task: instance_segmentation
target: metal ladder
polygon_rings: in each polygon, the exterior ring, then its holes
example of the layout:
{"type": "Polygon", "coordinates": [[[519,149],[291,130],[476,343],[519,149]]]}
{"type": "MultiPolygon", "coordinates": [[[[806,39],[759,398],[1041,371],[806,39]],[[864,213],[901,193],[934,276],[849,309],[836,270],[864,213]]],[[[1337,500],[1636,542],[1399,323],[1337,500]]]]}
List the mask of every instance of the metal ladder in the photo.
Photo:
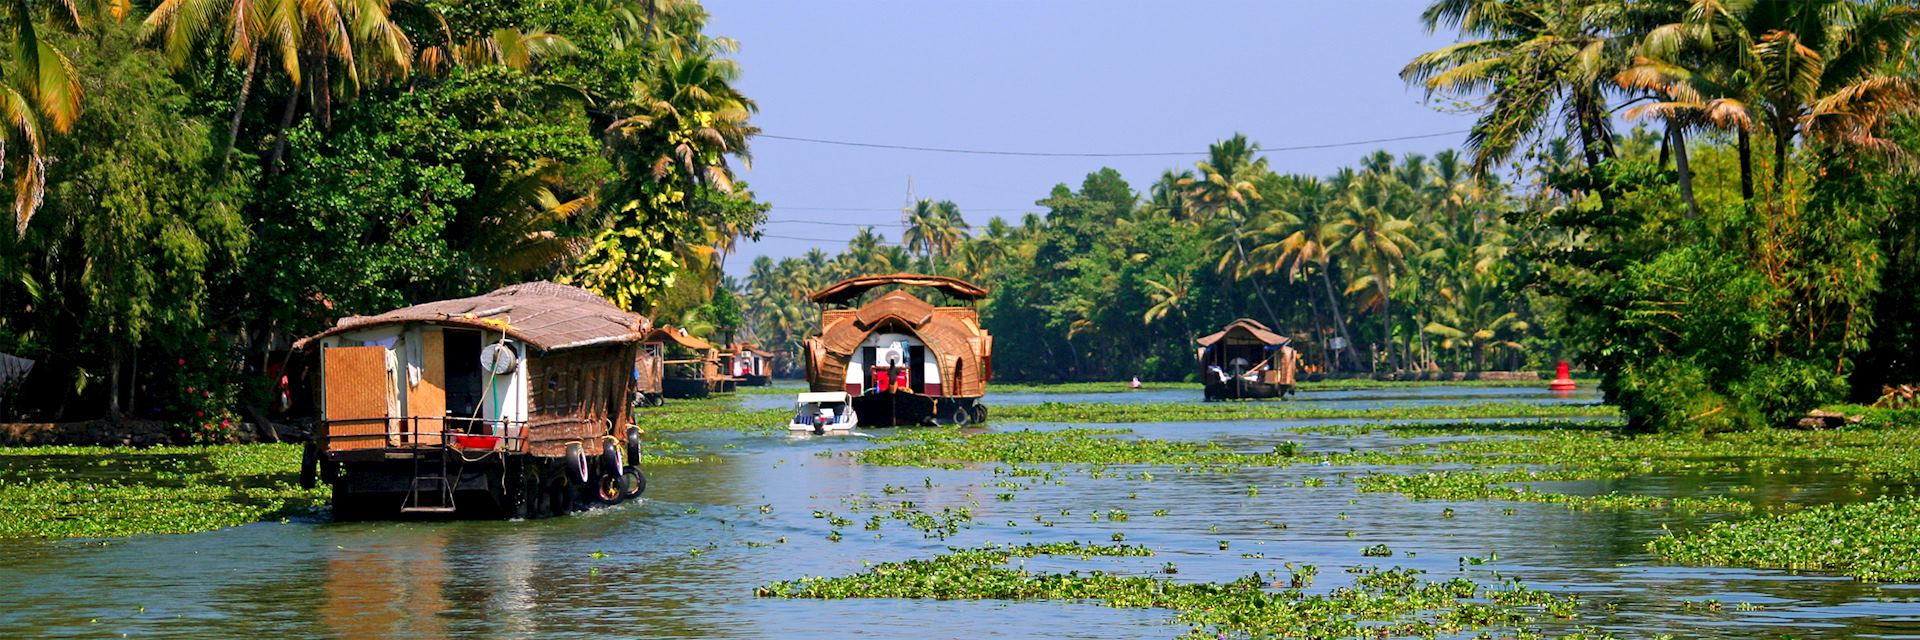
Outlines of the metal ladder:
{"type": "Polygon", "coordinates": [[[422,456],[416,452],[413,461],[414,468],[408,494],[401,508],[401,513],[453,513],[456,509],[454,490],[460,470],[459,464],[452,466],[453,475],[449,475],[450,451],[441,448],[438,452],[439,464],[438,473],[434,475],[432,467],[423,467],[422,456]],[[433,492],[437,500],[437,504],[421,504],[422,484],[437,484],[437,491],[433,492]]]}

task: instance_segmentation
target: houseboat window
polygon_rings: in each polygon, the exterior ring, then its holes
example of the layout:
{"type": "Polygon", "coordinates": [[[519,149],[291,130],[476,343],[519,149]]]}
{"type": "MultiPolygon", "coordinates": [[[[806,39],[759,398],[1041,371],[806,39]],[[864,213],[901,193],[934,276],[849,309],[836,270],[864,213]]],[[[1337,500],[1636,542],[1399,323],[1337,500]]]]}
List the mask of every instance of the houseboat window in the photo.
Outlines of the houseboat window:
{"type": "Polygon", "coordinates": [[[444,330],[444,365],[446,373],[446,409],[450,416],[463,418],[476,416],[483,392],[483,381],[480,369],[479,355],[482,345],[482,336],[478,331],[444,330]]]}

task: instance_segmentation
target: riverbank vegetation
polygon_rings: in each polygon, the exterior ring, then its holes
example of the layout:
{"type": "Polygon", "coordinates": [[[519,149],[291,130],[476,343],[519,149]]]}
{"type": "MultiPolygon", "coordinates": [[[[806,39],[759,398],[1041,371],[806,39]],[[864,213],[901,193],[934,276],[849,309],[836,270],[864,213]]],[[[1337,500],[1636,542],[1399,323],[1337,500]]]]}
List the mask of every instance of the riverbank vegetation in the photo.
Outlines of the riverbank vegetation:
{"type": "Polygon", "coordinates": [[[705,32],[706,11],[690,0],[460,3],[325,2],[264,8],[195,0],[130,5],[25,5],[0,17],[7,71],[1,76],[0,194],[8,204],[0,252],[0,352],[36,361],[31,376],[0,399],[0,420],[78,420],[127,415],[175,422],[184,437],[222,441],[224,426],[267,417],[290,342],[343,318],[539,278],[580,285],[663,321],[727,316],[710,305],[722,258],[740,235],[752,233],[767,207],[733,171],[749,157],[754,101],[736,89],[735,42],[705,32]]]}

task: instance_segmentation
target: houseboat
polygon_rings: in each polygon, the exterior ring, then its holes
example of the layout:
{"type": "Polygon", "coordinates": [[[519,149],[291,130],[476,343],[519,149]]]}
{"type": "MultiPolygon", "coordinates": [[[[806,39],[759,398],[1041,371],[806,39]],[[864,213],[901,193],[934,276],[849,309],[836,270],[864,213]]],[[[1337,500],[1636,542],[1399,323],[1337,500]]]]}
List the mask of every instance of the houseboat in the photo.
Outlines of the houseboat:
{"type": "Polygon", "coordinates": [[[1205,400],[1280,398],[1294,392],[1298,352],[1290,346],[1290,340],[1256,321],[1243,318],[1230,323],[1220,331],[1198,339],[1198,359],[1205,400]]]}
{"type": "Polygon", "coordinates": [[[737,343],[730,346],[728,350],[730,356],[725,363],[733,378],[737,378],[739,386],[770,386],[774,368],[775,354],[760,349],[750,343],[737,343]]]}
{"type": "Polygon", "coordinates": [[[663,326],[652,331],[646,341],[662,344],[664,354],[663,365],[662,393],[665,398],[679,399],[708,397],[717,394],[733,393],[736,389],[737,379],[727,375],[721,359],[719,349],[709,342],[679,327],[663,326]]]}
{"type": "Polygon", "coordinates": [[[861,427],[974,423],[986,420],[988,407],[980,400],[992,375],[992,338],[981,326],[973,303],[988,294],[984,288],[950,277],[910,274],[892,274],[848,279],[813,293],[810,300],[822,306],[821,331],[804,342],[808,381],[813,392],[845,392],[861,427]],[[913,294],[909,288],[941,295],[953,304],[937,306],[913,294]],[[863,295],[883,286],[889,290],[860,305],[863,295]]]}
{"type": "Polygon", "coordinates": [[[628,410],[636,348],[649,329],[648,319],[622,310],[591,292],[546,281],[509,286],[480,296],[427,303],[371,316],[344,317],[333,328],[295,343],[295,348],[318,359],[319,420],[303,458],[302,483],[309,487],[322,480],[330,484],[336,520],[418,515],[529,518],[562,514],[599,504],[615,503],[641,495],[646,481],[639,467],[641,433],[628,410]]]}

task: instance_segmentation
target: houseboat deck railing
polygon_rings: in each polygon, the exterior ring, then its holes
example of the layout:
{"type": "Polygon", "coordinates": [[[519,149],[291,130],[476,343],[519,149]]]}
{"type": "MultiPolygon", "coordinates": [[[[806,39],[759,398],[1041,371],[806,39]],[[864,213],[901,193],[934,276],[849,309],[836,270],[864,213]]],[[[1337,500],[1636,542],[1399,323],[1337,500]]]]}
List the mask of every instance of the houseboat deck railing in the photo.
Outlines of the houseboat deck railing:
{"type": "Polygon", "coordinates": [[[469,451],[525,453],[528,449],[527,421],[496,419],[420,416],[348,419],[334,419],[323,421],[330,450],[333,442],[357,443],[376,439],[381,445],[366,447],[342,447],[348,450],[360,448],[402,449],[453,448],[469,451]],[[385,423],[384,432],[336,434],[335,425],[375,425],[385,423]],[[439,429],[421,428],[437,424],[439,429]]]}

